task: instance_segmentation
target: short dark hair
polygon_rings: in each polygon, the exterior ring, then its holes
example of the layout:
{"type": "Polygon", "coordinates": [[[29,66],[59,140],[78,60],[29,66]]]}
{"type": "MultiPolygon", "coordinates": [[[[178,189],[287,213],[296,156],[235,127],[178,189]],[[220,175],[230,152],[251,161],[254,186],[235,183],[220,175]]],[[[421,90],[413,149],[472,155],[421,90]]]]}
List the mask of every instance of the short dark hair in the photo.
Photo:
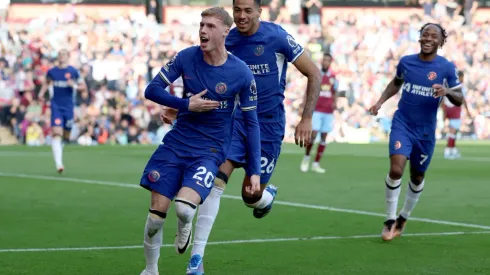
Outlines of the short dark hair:
{"type": "Polygon", "coordinates": [[[438,27],[440,29],[442,36],[442,40],[440,46],[441,49],[445,43],[446,43],[448,35],[446,30],[439,24],[435,23],[427,23],[423,25],[419,31],[419,33],[422,33],[424,29],[428,26],[432,25],[438,27]]]}
{"type": "Polygon", "coordinates": [[[460,70],[459,72],[458,70],[458,77],[463,77],[464,76],[464,72],[460,70]]]}
{"type": "Polygon", "coordinates": [[[323,56],[326,57],[327,56],[333,59],[333,57],[330,52],[324,52],[323,56]]]}
{"type": "MultiPolygon", "coordinates": [[[[261,0],[254,0],[254,4],[258,7],[260,8],[262,4],[261,0]]],[[[233,6],[235,4],[235,0],[233,0],[232,2],[233,6]]]]}

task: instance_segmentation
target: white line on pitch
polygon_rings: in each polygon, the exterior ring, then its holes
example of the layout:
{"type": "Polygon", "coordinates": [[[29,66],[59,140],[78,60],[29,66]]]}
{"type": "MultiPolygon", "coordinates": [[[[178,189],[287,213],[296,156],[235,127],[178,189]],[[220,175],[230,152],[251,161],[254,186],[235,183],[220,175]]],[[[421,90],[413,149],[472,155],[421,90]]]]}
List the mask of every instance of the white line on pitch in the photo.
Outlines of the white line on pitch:
{"type": "MultiPolygon", "coordinates": [[[[53,155],[49,152],[42,152],[44,151],[36,152],[14,151],[0,151],[0,157],[50,157],[53,155]]],[[[346,153],[328,152],[324,155],[337,156],[344,156],[361,157],[384,158],[389,158],[386,154],[360,153],[346,153]]],[[[467,157],[454,160],[455,161],[482,162],[490,162],[490,157],[465,156],[467,157]]],[[[290,150],[285,149],[280,154],[289,155],[297,155],[304,154],[304,151],[290,150]]],[[[151,150],[146,150],[144,151],[131,151],[132,154],[137,153],[144,153],[145,156],[148,156],[151,152],[151,150]]],[[[70,151],[64,153],[71,154],[77,154],[81,151],[70,151]]],[[[442,159],[442,156],[435,156],[435,158],[442,159]]],[[[101,154],[105,151],[100,151],[97,153],[101,154]]]]}
{"type": "MultiPolygon", "coordinates": [[[[90,184],[111,186],[140,189],[140,185],[133,184],[114,182],[94,180],[63,177],[58,177],[38,175],[21,174],[0,172],[0,176],[22,178],[36,179],[57,181],[74,182],[90,184]]],[[[355,214],[380,217],[384,217],[386,215],[380,213],[348,209],[339,208],[317,205],[306,204],[282,201],[276,201],[273,203],[277,204],[295,207],[312,209],[355,214]]],[[[424,218],[410,217],[410,220],[436,224],[465,227],[470,228],[475,228],[487,230],[490,230],[490,226],[457,222],[438,220],[424,218]]],[[[241,196],[226,195],[222,195],[223,198],[238,200],[242,200],[241,196]]]]}
{"type": "MultiPolygon", "coordinates": [[[[208,245],[221,245],[236,244],[259,243],[289,242],[297,241],[320,240],[358,239],[363,239],[380,238],[380,235],[370,234],[372,235],[362,235],[340,236],[324,236],[306,237],[284,238],[256,239],[221,241],[209,242],[208,245]]],[[[0,253],[31,252],[46,252],[69,251],[86,251],[109,250],[139,249],[144,247],[141,245],[132,245],[130,246],[112,246],[90,247],[76,247],[54,248],[29,248],[7,249],[0,249],[0,253]]],[[[490,231],[482,231],[478,232],[444,232],[422,233],[415,233],[403,234],[403,237],[416,237],[439,236],[469,235],[484,234],[490,234],[490,231]]],[[[165,244],[161,247],[173,247],[173,244],[165,244]]]]}

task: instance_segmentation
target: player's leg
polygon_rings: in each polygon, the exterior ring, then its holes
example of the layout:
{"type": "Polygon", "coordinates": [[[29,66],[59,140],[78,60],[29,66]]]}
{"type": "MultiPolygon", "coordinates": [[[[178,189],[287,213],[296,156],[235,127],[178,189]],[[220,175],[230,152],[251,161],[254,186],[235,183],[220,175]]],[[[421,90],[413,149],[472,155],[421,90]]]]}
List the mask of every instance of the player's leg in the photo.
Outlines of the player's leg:
{"type": "MultiPolygon", "coordinates": [[[[253,212],[254,218],[263,218],[271,211],[273,203],[277,194],[277,187],[268,184],[276,167],[276,164],[280,154],[283,137],[285,129],[283,123],[264,123],[259,126],[261,126],[261,191],[254,194],[249,194],[245,191],[247,185],[250,185],[250,177],[245,177],[242,187],[242,197],[245,204],[249,207],[254,208],[253,212]]],[[[245,167],[247,174],[250,169],[247,165],[245,167]]]]}
{"type": "MultiPolygon", "coordinates": [[[[250,194],[246,192],[246,187],[251,185],[250,182],[250,177],[245,176],[243,181],[242,188],[242,198],[246,206],[254,209],[253,213],[254,217],[259,219],[264,217],[271,211],[273,203],[277,194],[277,187],[273,185],[268,185],[267,182],[263,181],[261,175],[261,190],[254,193],[255,194],[250,194]]],[[[264,175],[264,173],[261,174],[264,175]]]]}
{"type": "Polygon", "coordinates": [[[395,236],[395,226],[399,196],[400,196],[401,186],[401,181],[408,157],[409,157],[412,150],[412,143],[410,138],[406,132],[400,129],[392,128],[390,135],[389,147],[390,159],[390,169],[385,181],[385,195],[386,217],[382,232],[382,236],[383,240],[388,241],[392,240],[395,236]]]}
{"type": "Polygon", "coordinates": [[[152,191],[151,194],[151,207],[150,207],[145,226],[144,237],[144,251],[146,262],[145,268],[140,275],[158,275],[158,262],[160,255],[160,248],[163,243],[163,226],[171,200],[168,198],[156,192],[152,191]]]}
{"type": "Polygon", "coordinates": [[[219,211],[220,203],[220,199],[226,187],[228,180],[234,169],[234,164],[228,160],[221,165],[214,181],[214,185],[211,190],[209,195],[203,203],[198,207],[197,220],[195,226],[195,233],[191,255],[199,255],[204,258],[205,248],[212,228],[219,211]]]}
{"type": "Polygon", "coordinates": [[[425,173],[431,161],[435,146],[435,142],[431,141],[418,141],[416,146],[414,146],[410,159],[410,179],[404,204],[397,219],[395,229],[395,235],[400,236],[405,228],[406,222],[417,203],[423,191],[425,183],[425,173]]]}
{"type": "MultiPolygon", "coordinates": [[[[62,133],[63,131],[61,146],[61,158],[63,158],[64,145],[68,143],[70,138],[71,130],[73,126],[74,117],[73,110],[72,112],[66,113],[63,114],[63,119],[64,123],[63,124],[63,128],[62,133]]],[[[61,173],[64,170],[64,166],[62,166],[62,168],[57,171],[61,173]]]]}
{"type": "Polygon", "coordinates": [[[310,158],[311,149],[312,149],[314,142],[318,134],[318,131],[314,130],[313,129],[310,143],[306,146],[305,153],[305,154],[301,163],[300,169],[302,172],[306,172],[309,170],[310,158]]]}
{"type": "MultiPolygon", "coordinates": [[[[247,175],[244,179],[242,186],[242,197],[245,204],[247,206],[254,209],[253,212],[254,217],[259,218],[263,218],[271,211],[273,203],[277,194],[277,187],[268,184],[275,169],[277,160],[280,154],[282,140],[282,136],[277,137],[271,134],[277,125],[261,125],[261,133],[262,137],[261,148],[261,191],[253,194],[250,194],[245,191],[246,187],[250,185],[250,179],[247,175]]],[[[245,169],[248,174],[249,167],[245,165],[245,169]]]]}
{"type": "Polygon", "coordinates": [[[323,155],[323,153],[326,147],[326,142],[328,133],[332,132],[334,118],[333,114],[323,114],[323,122],[321,130],[320,128],[321,138],[320,143],[317,149],[317,153],[315,159],[315,160],[312,165],[312,170],[318,173],[325,173],[325,169],[321,168],[320,163],[320,161],[323,155]]]}
{"type": "Polygon", "coordinates": [[[141,275],[153,275],[158,274],[158,261],[163,240],[163,228],[170,202],[176,195],[181,185],[181,180],[183,173],[177,157],[174,152],[161,145],[154,153],[148,162],[141,178],[140,185],[146,189],[152,191],[152,200],[145,226],[144,245],[144,252],[146,260],[146,266],[141,275]]]}
{"type": "Polygon", "coordinates": [[[319,173],[325,173],[325,169],[320,166],[320,161],[323,155],[323,153],[326,147],[326,141],[328,133],[329,132],[322,132],[320,136],[321,138],[320,143],[317,149],[317,153],[314,161],[311,168],[312,170],[313,171],[319,173]]]}
{"type": "Polygon", "coordinates": [[[318,133],[322,128],[323,122],[323,118],[322,113],[316,112],[313,113],[312,122],[312,135],[311,140],[308,146],[306,146],[305,152],[305,156],[304,156],[301,164],[300,169],[303,172],[307,172],[309,168],[310,160],[310,153],[318,133]]]}
{"type": "MultiPolygon", "coordinates": [[[[449,154],[449,158],[453,159],[460,158],[461,156],[456,146],[457,134],[460,128],[461,124],[461,120],[459,119],[451,119],[449,122],[450,130],[449,137],[451,140],[451,145],[449,154]]],[[[449,140],[448,138],[448,142],[449,144],[449,140]]]]}
{"type": "Polygon", "coordinates": [[[219,171],[214,181],[214,185],[209,195],[203,203],[198,207],[197,220],[195,226],[195,231],[191,256],[191,260],[188,267],[189,270],[189,274],[199,274],[200,270],[203,269],[202,264],[196,267],[196,263],[200,262],[192,259],[200,259],[201,263],[204,256],[205,248],[214,223],[219,211],[220,203],[220,199],[225,189],[229,178],[236,167],[239,167],[246,162],[246,146],[245,131],[243,121],[239,120],[236,120],[234,126],[232,139],[229,151],[227,155],[228,160],[219,167],[219,171]]]}
{"type": "MultiPolygon", "coordinates": [[[[202,204],[209,198],[210,193],[216,192],[212,190],[216,176],[219,170],[218,165],[214,160],[201,158],[196,160],[188,166],[185,172],[183,180],[182,188],[179,192],[175,201],[176,210],[178,219],[178,229],[175,242],[176,251],[181,254],[185,252],[191,239],[192,233],[192,221],[196,212],[197,205],[202,204]]],[[[193,253],[189,262],[186,273],[195,275],[204,273],[203,258],[201,254],[193,253]]],[[[202,225],[202,220],[200,224],[195,227],[202,225]]],[[[202,253],[204,253],[204,246],[202,246],[203,250],[202,253]]]]}
{"type": "Polygon", "coordinates": [[[62,173],[64,169],[62,158],[62,152],[63,150],[62,145],[62,141],[63,127],[65,123],[63,116],[58,107],[52,105],[51,112],[51,126],[52,138],[51,145],[54,159],[56,168],[58,173],[62,173]]]}
{"type": "Polygon", "coordinates": [[[320,165],[320,161],[327,145],[327,137],[328,133],[332,132],[333,126],[334,117],[333,114],[323,114],[323,122],[322,127],[320,130],[320,145],[318,145],[318,148],[316,154],[315,160],[312,165],[310,169],[318,173],[325,173],[325,169],[323,169],[320,165]]]}

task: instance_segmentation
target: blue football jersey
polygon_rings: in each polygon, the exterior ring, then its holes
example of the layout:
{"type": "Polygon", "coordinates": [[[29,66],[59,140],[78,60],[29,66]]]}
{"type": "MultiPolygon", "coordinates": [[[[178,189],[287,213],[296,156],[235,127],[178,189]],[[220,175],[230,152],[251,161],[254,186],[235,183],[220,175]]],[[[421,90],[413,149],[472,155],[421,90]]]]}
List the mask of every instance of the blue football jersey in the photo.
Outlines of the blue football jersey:
{"type": "Polygon", "coordinates": [[[65,68],[54,67],[50,69],[47,73],[47,78],[52,81],[51,96],[51,104],[54,105],[60,109],[66,110],[70,110],[74,108],[75,95],[75,89],[71,86],[69,86],[67,81],[71,79],[75,84],[79,83],[84,80],[81,78],[79,73],[73,66],[69,66],[65,68]]]}
{"type": "MultiPolygon", "coordinates": [[[[286,83],[286,74],[288,62],[294,62],[304,51],[303,47],[297,43],[293,37],[289,34],[280,26],[274,23],[261,21],[258,31],[250,36],[244,36],[240,34],[236,28],[231,30],[226,40],[226,49],[242,60],[247,64],[253,73],[257,84],[258,96],[257,110],[259,122],[278,122],[285,123],[285,112],[283,102],[286,83]]],[[[236,117],[240,117],[239,111],[236,117]]]]}
{"type": "MultiPolygon", "coordinates": [[[[257,91],[255,81],[251,72],[243,61],[230,53],[226,62],[220,66],[214,66],[207,64],[204,60],[203,53],[199,46],[193,46],[180,52],[162,68],[153,81],[163,81],[165,85],[169,85],[181,76],[183,81],[183,97],[188,98],[207,89],[203,98],[220,102],[220,108],[206,112],[194,112],[187,110],[179,110],[177,121],[171,131],[165,135],[163,142],[181,156],[211,156],[220,162],[224,162],[231,138],[235,109],[239,102],[243,111],[255,111],[257,102],[257,91]]],[[[260,146],[259,144],[258,153],[260,160],[260,146]]]]}
{"type": "Polygon", "coordinates": [[[419,58],[418,54],[403,56],[399,62],[396,72],[396,78],[403,80],[402,93],[394,118],[406,124],[408,128],[417,127],[421,129],[426,129],[417,134],[433,138],[435,133],[438,108],[441,102],[442,98],[434,98],[433,94],[435,90],[431,87],[435,84],[440,84],[453,89],[461,87],[458,77],[458,71],[454,64],[443,57],[437,56],[433,61],[424,61],[419,58]]]}

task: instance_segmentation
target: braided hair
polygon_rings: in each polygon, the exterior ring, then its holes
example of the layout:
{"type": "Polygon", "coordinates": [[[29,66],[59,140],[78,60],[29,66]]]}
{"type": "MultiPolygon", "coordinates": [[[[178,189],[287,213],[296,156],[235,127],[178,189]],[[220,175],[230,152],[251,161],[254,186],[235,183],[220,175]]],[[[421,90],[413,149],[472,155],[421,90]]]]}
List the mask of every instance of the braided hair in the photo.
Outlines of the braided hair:
{"type": "Polygon", "coordinates": [[[445,43],[446,43],[448,35],[446,30],[439,24],[435,23],[427,23],[423,25],[419,31],[419,33],[422,33],[424,29],[428,26],[436,26],[441,32],[442,36],[442,40],[440,46],[441,49],[445,43]]]}

